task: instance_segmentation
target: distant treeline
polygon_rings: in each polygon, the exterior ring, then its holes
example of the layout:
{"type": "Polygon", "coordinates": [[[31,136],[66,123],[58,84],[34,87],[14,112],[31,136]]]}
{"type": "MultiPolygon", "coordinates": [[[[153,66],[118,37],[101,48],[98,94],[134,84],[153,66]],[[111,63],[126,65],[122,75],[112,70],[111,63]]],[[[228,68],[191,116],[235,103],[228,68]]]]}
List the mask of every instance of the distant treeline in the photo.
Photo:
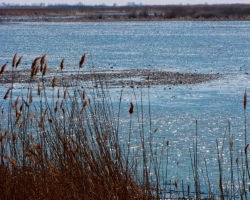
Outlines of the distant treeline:
{"type": "Polygon", "coordinates": [[[7,17],[22,16],[39,17],[40,20],[44,19],[48,20],[46,17],[50,16],[49,20],[58,20],[61,17],[70,16],[67,18],[63,18],[60,20],[73,20],[77,21],[96,20],[250,20],[250,4],[230,4],[224,5],[182,5],[148,6],[91,6],[77,5],[71,6],[67,5],[53,6],[34,6],[0,7],[0,18],[2,19],[7,17]]]}

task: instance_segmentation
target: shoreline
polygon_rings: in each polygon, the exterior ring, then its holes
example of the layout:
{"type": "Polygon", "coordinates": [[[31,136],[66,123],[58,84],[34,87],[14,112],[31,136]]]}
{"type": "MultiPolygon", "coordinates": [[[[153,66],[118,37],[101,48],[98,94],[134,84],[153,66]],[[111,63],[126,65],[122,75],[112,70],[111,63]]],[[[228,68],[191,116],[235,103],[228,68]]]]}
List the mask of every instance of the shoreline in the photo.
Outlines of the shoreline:
{"type": "Polygon", "coordinates": [[[250,4],[227,4],[209,5],[203,4],[205,5],[163,5],[159,6],[155,5],[150,6],[138,5],[116,6],[107,6],[103,5],[99,6],[92,6],[76,5],[72,6],[68,5],[40,6],[0,6],[0,22],[104,22],[135,21],[250,21],[250,4]]]}

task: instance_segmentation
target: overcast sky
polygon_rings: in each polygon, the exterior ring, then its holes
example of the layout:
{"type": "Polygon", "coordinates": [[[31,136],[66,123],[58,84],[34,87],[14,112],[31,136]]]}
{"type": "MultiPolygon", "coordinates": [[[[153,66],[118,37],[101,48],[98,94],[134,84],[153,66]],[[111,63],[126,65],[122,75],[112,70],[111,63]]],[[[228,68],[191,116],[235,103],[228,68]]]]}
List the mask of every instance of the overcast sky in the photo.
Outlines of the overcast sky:
{"type": "Polygon", "coordinates": [[[60,4],[58,3],[66,4],[76,4],[80,2],[85,5],[98,5],[103,4],[108,5],[112,5],[115,3],[118,5],[125,5],[129,2],[133,2],[137,4],[141,3],[144,5],[155,5],[176,4],[184,4],[182,5],[191,4],[202,4],[206,3],[211,4],[224,4],[241,3],[250,4],[250,0],[0,0],[0,3],[11,3],[24,5],[25,4],[31,4],[35,3],[38,4],[42,3],[49,4],[60,4]]]}

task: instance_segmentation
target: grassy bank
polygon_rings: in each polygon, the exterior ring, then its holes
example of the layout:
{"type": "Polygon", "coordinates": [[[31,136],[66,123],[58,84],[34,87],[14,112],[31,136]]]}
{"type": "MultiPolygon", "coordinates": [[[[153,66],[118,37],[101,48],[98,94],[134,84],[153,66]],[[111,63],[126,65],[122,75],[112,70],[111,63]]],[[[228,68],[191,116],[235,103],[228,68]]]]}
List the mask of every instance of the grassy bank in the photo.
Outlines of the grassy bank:
{"type": "Polygon", "coordinates": [[[226,5],[183,5],[149,6],[137,6],[133,5],[129,6],[69,6],[67,5],[57,6],[36,7],[28,6],[0,7],[0,18],[3,21],[11,17],[27,17],[23,21],[120,21],[143,20],[250,20],[250,5],[244,4],[230,4],[226,5]]]}
{"type": "MultiPolygon", "coordinates": [[[[142,96],[137,98],[137,101],[128,103],[125,109],[122,108],[122,99],[123,93],[121,89],[119,106],[114,109],[105,79],[100,80],[93,69],[89,68],[92,78],[87,85],[83,86],[80,80],[72,80],[72,84],[67,86],[59,85],[64,79],[64,59],[59,65],[60,74],[47,77],[49,68],[46,61],[46,55],[35,58],[30,68],[27,72],[29,77],[26,89],[19,90],[15,88],[15,83],[18,67],[23,58],[15,54],[11,65],[4,64],[0,71],[0,77],[9,76],[8,71],[13,75],[11,81],[6,85],[2,84],[2,88],[8,87],[0,102],[0,199],[162,199],[166,198],[173,199],[248,199],[249,195],[248,183],[250,179],[246,125],[244,136],[244,147],[235,155],[234,139],[228,122],[228,145],[223,141],[222,147],[216,139],[215,147],[217,151],[217,183],[212,183],[208,171],[209,165],[206,158],[200,158],[198,150],[198,120],[196,124],[195,139],[193,145],[189,150],[190,158],[191,180],[187,182],[169,177],[170,161],[169,151],[171,147],[171,141],[163,141],[164,146],[158,146],[153,141],[158,129],[153,129],[151,120],[150,87],[146,96],[148,103],[146,107],[142,105],[142,96]],[[122,114],[130,121],[125,129],[126,140],[120,141],[122,133],[120,127],[122,114]],[[225,153],[229,148],[229,175],[225,171],[224,165],[225,153]],[[133,137],[137,139],[135,145],[139,148],[134,148],[133,137]],[[200,188],[205,185],[205,190],[200,188]],[[46,78],[51,80],[45,82],[46,78]],[[216,184],[216,188],[211,187],[216,184]]],[[[78,74],[83,73],[82,68],[85,64],[86,54],[79,62],[78,74]]],[[[244,112],[247,108],[247,92],[242,95],[244,112]]],[[[247,118],[245,111],[245,126],[247,118]]],[[[175,163],[178,170],[179,163],[175,163]]],[[[182,172],[177,170],[177,174],[182,172]]]]}

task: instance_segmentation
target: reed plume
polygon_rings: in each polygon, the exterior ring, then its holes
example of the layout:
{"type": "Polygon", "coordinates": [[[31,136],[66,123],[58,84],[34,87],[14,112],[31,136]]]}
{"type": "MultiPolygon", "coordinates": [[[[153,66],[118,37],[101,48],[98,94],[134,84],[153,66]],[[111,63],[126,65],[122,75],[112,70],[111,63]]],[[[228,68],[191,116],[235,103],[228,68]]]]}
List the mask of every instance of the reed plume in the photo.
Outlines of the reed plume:
{"type": "Polygon", "coordinates": [[[83,101],[86,97],[86,95],[85,88],[82,93],[82,95],[83,101]]]}
{"type": "Polygon", "coordinates": [[[56,103],[55,109],[54,107],[55,112],[59,111],[58,110],[58,100],[56,103]]]}
{"type": "Polygon", "coordinates": [[[45,64],[46,62],[46,54],[45,54],[41,57],[40,64],[40,71],[42,72],[45,64]]]}
{"type": "Polygon", "coordinates": [[[130,107],[129,112],[131,114],[133,114],[134,110],[134,105],[131,101],[130,103],[130,107]]]}
{"type": "Polygon", "coordinates": [[[178,187],[178,183],[175,179],[174,181],[174,185],[177,189],[178,187]]]}
{"type": "Polygon", "coordinates": [[[4,64],[1,68],[0,74],[3,74],[6,70],[7,64],[4,64]]]}
{"type": "Polygon", "coordinates": [[[82,56],[80,61],[79,62],[79,68],[84,67],[82,66],[86,60],[86,54],[85,52],[83,56],[82,56]]]}
{"type": "Polygon", "coordinates": [[[17,53],[15,53],[15,54],[12,61],[12,67],[14,68],[16,63],[17,53]]]}
{"type": "Polygon", "coordinates": [[[243,100],[244,111],[246,109],[247,101],[247,94],[245,89],[244,96],[244,102],[243,100]]]}
{"type": "Polygon", "coordinates": [[[52,82],[52,87],[53,89],[56,85],[57,87],[57,81],[56,77],[53,77],[52,82]]]}
{"type": "Polygon", "coordinates": [[[23,56],[21,56],[18,60],[15,66],[17,68],[19,64],[21,64],[23,56]]]}
{"type": "Polygon", "coordinates": [[[31,66],[31,70],[32,69],[37,67],[37,62],[40,61],[38,60],[42,58],[40,57],[36,57],[33,61],[31,66]]]}
{"type": "Polygon", "coordinates": [[[12,89],[12,87],[10,87],[7,91],[4,97],[5,101],[9,96],[9,94],[12,89]]]}
{"type": "Polygon", "coordinates": [[[43,68],[42,75],[43,76],[45,76],[47,72],[47,67],[48,69],[47,64],[46,62],[43,68]]]}
{"type": "Polygon", "coordinates": [[[247,144],[244,149],[245,155],[247,152],[247,150],[249,146],[249,144],[247,144]]]}
{"type": "Polygon", "coordinates": [[[63,70],[64,66],[64,60],[63,58],[60,64],[60,70],[63,70]]]}

